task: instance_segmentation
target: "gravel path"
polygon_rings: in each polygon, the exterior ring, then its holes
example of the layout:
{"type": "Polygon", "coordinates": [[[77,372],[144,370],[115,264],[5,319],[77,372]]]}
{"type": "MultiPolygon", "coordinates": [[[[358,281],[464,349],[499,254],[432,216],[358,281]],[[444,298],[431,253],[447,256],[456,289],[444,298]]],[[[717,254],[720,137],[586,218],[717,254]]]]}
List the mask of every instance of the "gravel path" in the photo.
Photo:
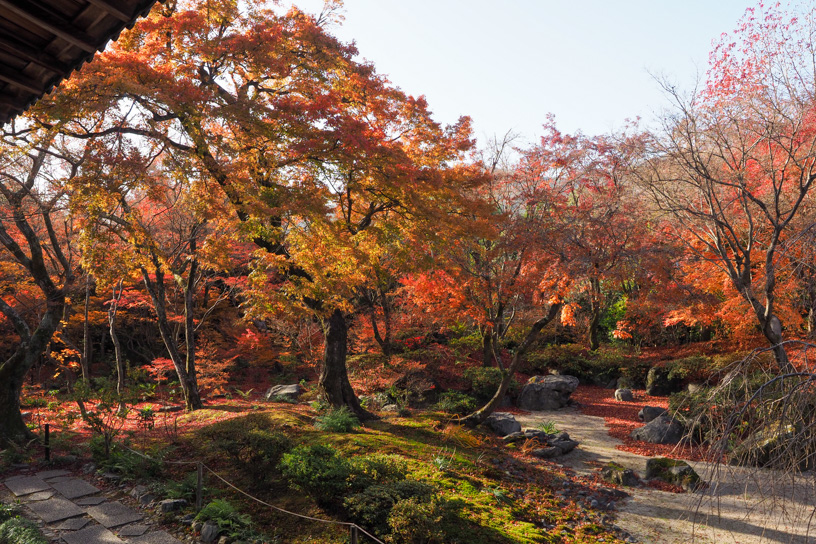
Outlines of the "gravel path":
{"type": "MultiPolygon", "coordinates": [[[[813,473],[794,482],[784,480],[774,471],[766,470],[756,471],[724,466],[713,469],[701,463],[690,463],[706,481],[714,482],[707,491],[687,494],[675,494],[647,488],[626,488],[632,497],[619,505],[618,524],[641,542],[657,544],[677,544],[693,542],[704,544],[743,544],[776,543],[804,544],[816,542],[816,478],[813,473]]],[[[647,458],[615,448],[621,442],[608,434],[603,418],[585,415],[573,408],[555,412],[537,412],[515,416],[523,428],[536,426],[551,420],[559,430],[565,431],[582,444],[572,452],[558,461],[580,473],[590,473],[612,460],[643,475],[647,458]]]]}

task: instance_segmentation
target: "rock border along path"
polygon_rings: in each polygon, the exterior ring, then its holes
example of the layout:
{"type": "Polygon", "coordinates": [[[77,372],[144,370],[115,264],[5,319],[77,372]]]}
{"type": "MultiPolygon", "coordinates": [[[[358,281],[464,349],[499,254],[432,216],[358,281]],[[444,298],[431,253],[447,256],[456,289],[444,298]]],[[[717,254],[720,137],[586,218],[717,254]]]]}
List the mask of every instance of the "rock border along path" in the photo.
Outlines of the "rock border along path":
{"type": "Polygon", "coordinates": [[[145,514],[122,503],[114,497],[123,495],[120,490],[104,492],[84,479],[64,470],[46,470],[6,478],[3,482],[7,490],[0,498],[4,502],[19,501],[31,518],[42,522],[44,535],[52,542],[64,542],[68,544],[135,544],[159,542],[163,544],[182,544],[182,542],[165,531],[149,527],[153,523],[145,520],[145,514]]]}
{"type": "MultiPolygon", "coordinates": [[[[646,488],[622,488],[632,496],[618,506],[616,523],[640,542],[648,544],[758,544],[811,544],[816,542],[816,503],[816,479],[813,474],[796,482],[784,482],[771,471],[722,466],[715,469],[703,463],[689,462],[704,480],[717,482],[708,491],[678,494],[646,488]],[[785,498],[784,504],[777,500],[781,497],[785,498]]],[[[613,461],[643,476],[648,458],[616,448],[621,442],[609,434],[603,418],[583,414],[575,407],[557,411],[535,412],[515,416],[523,427],[535,427],[545,422],[553,422],[557,428],[581,443],[579,447],[555,461],[582,474],[591,474],[606,463],[613,461]]]]}

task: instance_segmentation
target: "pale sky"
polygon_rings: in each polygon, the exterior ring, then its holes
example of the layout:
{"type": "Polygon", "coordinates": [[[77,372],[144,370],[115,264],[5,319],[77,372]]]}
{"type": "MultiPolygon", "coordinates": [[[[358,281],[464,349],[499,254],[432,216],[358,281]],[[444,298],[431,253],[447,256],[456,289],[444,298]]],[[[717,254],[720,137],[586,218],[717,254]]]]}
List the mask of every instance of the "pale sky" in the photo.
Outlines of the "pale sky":
{"type": "MultiPolygon", "coordinates": [[[[627,118],[639,116],[649,122],[668,102],[650,73],[668,75],[681,89],[691,89],[699,76],[704,77],[712,41],[735,28],[746,8],[756,5],[748,0],[345,0],[345,22],[331,31],[343,41],[355,41],[362,57],[368,60],[395,85],[412,96],[425,95],[437,121],[450,124],[461,115],[472,116],[478,140],[513,129],[531,143],[539,134],[548,113],[552,111],[561,130],[598,134],[621,128],[627,118]]],[[[319,12],[322,0],[293,0],[304,11],[319,12]]]]}

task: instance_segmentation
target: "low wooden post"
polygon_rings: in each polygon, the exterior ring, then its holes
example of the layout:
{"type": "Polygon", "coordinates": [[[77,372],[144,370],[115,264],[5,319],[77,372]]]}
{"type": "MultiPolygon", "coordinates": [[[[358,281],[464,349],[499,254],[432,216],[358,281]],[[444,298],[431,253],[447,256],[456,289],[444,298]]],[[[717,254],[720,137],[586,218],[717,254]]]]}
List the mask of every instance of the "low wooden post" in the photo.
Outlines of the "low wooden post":
{"type": "Polygon", "coordinates": [[[200,460],[197,464],[197,476],[196,499],[196,511],[200,511],[203,506],[203,464],[200,460]]]}
{"type": "Polygon", "coordinates": [[[350,540],[351,544],[358,544],[358,530],[357,526],[351,524],[350,529],[350,540]]]}
{"type": "Polygon", "coordinates": [[[44,425],[44,436],[45,458],[45,462],[50,462],[51,451],[50,446],[50,424],[46,423],[44,425]]]}

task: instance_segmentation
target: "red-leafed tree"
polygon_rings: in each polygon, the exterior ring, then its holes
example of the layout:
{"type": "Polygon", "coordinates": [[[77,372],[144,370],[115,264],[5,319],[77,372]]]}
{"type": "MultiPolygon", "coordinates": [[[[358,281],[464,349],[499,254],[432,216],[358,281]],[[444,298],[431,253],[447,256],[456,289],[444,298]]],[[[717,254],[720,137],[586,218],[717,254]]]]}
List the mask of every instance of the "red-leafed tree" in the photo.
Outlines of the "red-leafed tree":
{"type": "Polygon", "coordinates": [[[85,157],[84,148],[74,149],[50,132],[24,129],[19,133],[5,136],[0,144],[0,245],[5,265],[12,274],[0,277],[0,313],[12,326],[19,339],[10,356],[0,363],[0,443],[31,436],[24,422],[20,410],[20,396],[24,378],[29,370],[45,352],[65,315],[67,290],[74,281],[77,271],[77,261],[72,250],[73,225],[65,212],[65,183],[77,173],[85,157]],[[27,299],[35,303],[34,312],[21,303],[27,299]]]}
{"type": "Polygon", "coordinates": [[[356,50],[328,34],[326,14],[314,18],[294,8],[285,15],[258,1],[236,3],[187,0],[166,5],[141,22],[67,84],[43,110],[43,122],[52,123],[81,107],[82,122],[60,124],[64,132],[83,139],[116,132],[186,156],[194,168],[226,199],[242,224],[241,235],[260,249],[254,260],[255,313],[278,312],[283,302],[318,317],[324,325],[325,349],[319,384],[320,394],[334,406],[346,406],[366,418],[348,380],[346,367],[348,299],[367,277],[364,252],[375,252],[389,224],[421,225],[461,208],[455,193],[470,176],[462,155],[471,145],[468,121],[444,129],[432,121],[424,100],[407,97],[375,72],[372,66],[355,61],[356,50]]]}
{"type": "Polygon", "coordinates": [[[741,26],[734,35],[724,37],[712,53],[707,81],[702,90],[686,98],[667,85],[677,109],[664,118],[664,130],[653,137],[651,156],[643,163],[642,178],[660,208],[672,217],[678,239],[688,241],[687,248],[722,271],[753,314],[761,332],[774,349],[777,365],[784,371],[791,368],[783,343],[787,325],[780,318],[780,268],[782,256],[797,243],[805,223],[798,220],[811,199],[816,173],[816,71],[816,48],[812,39],[813,13],[809,12],[798,18],[784,13],[777,7],[748,9],[741,26]]]}

